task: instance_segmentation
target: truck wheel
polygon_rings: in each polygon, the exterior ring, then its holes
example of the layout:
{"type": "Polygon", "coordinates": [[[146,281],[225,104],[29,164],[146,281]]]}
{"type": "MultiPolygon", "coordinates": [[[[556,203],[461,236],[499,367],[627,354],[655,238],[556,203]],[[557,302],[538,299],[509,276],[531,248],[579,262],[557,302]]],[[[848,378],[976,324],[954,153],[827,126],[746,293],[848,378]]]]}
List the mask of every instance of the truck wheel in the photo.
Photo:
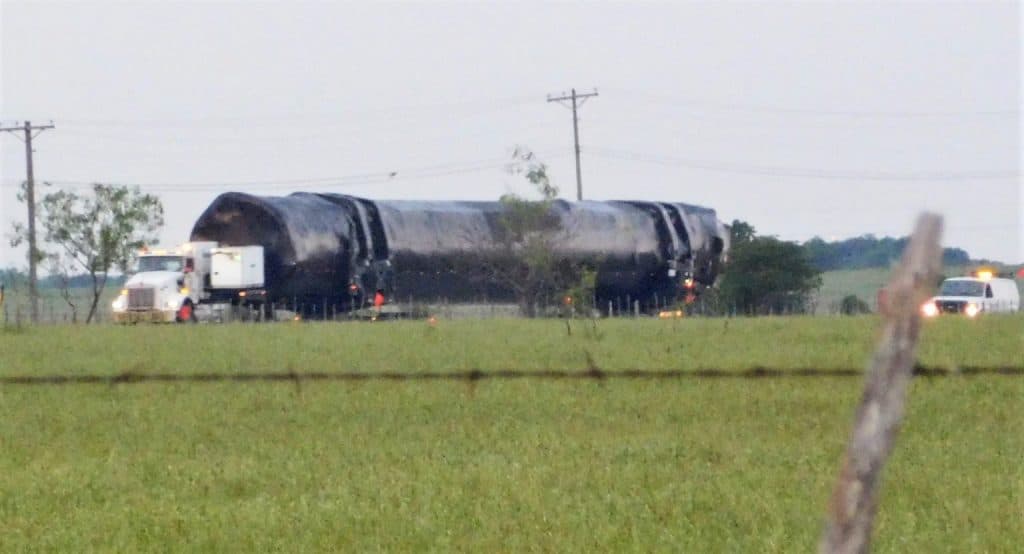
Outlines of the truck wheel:
{"type": "Polygon", "coordinates": [[[196,324],[197,320],[192,302],[185,302],[176,314],[176,322],[181,323],[187,322],[196,324]]]}

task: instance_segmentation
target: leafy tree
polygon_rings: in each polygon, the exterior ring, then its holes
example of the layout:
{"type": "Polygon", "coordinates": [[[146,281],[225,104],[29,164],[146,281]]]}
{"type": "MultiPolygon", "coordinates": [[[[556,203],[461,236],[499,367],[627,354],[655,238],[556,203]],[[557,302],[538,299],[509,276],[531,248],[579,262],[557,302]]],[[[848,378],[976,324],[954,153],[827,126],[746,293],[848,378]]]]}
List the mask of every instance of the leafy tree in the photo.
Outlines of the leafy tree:
{"type": "Polygon", "coordinates": [[[795,243],[782,241],[773,237],[756,237],[734,244],[719,286],[719,302],[726,306],[731,306],[742,313],[756,314],[805,312],[810,308],[810,296],[821,284],[820,271],[811,265],[803,248],[795,243]]]}
{"type": "Polygon", "coordinates": [[[523,314],[528,317],[537,316],[539,307],[566,303],[564,298],[573,297],[569,304],[578,310],[587,303],[581,297],[592,294],[594,276],[585,272],[587,268],[560,254],[561,248],[569,236],[557,211],[557,197],[559,190],[550,180],[546,165],[526,148],[518,147],[513,151],[512,160],[507,169],[510,174],[524,177],[536,190],[541,199],[532,200],[511,192],[500,197],[502,208],[493,227],[493,244],[482,245],[492,252],[483,263],[475,264],[472,273],[486,283],[493,283],[513,292],[523,314]]]}
{"type": "Polygon", "coordinates": [[[733,220],[730,226],[730,230],[731,246],[735,247],[737,245],[749,242],[756,236],[756,231],[754,227],[745,221],[739,220],[733,220]]]}
{"type": "MultiPolygon", "coordinates": [[[[10,236],[10,245],[13,247],[19,246],[22,242],[28,243],[28,232],[27,225],[17,222],[13,224],[13,232],[10,236]]],[[[42,263],[45,258],[45,253],[38,248],[38,233],[35,251],[29,247],[26,252],[26,261],[31,265],[33,258],[36,264],[42,263]]],[[[28,195],[28,181],[22,181],[16,196],[18,202],[27,203],[28,195]]],[[[36,196],[36,216],[37,222],[39,217],[39,207],[38,196],[36,196]]],[[[50,183],[43,183],[44,186],[50,186],[50,183]]],[[[26,276],[26,284],[29,278],[26,276]]]]}
{"type": "MultiPolygon", "coordinates": [[[[37,209],[45,243],[53,250],[40,253],[43,259],[48,258],[67,274],[72,267],[88,274],[92,295],[86,319],[87,324],[94,319],[100,297],[108,280],[108,273],[113,269],[126,271],[135,254],[143,245],[156,243],[158,230],[163,224],[163,206],[156,196],[142,193],[135,187],[93,184],[90,193],[82,194],[61,190],[45,195],[37,209]]],[[[12,247],[27,239],[27,232],[23,226],[16,226],[12,247]]]]}
{"type": "Polygon", "coordinates": [[[855,315],[871,313],[871,310],[868,304],[857,296],[852,294],[846,296],[841,300],[839,308],[842,315],[855,315]]]}

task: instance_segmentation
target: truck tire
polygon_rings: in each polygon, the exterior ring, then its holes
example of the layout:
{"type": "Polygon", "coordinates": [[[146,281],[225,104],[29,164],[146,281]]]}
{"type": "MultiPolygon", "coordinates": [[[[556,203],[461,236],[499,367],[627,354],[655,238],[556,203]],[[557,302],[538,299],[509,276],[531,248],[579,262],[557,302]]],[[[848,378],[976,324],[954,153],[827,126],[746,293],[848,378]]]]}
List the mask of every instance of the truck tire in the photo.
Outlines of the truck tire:
{"type": "Polygon", "coordinates": [[[197,323],[197,319],[192,301],[186,301],[178,311],[176,315],[176,322],[181,323],[197,323]]]}

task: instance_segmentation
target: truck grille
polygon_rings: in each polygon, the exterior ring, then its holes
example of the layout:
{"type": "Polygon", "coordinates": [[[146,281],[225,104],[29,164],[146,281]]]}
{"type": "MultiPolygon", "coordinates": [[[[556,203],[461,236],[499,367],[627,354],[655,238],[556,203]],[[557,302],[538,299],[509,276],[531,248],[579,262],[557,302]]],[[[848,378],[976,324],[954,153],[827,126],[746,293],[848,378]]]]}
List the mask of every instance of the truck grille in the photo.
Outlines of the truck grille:
{"type": "Polygon", "coordinates": [[[155,290],[152,288],[133,288],[128,290],[128,309],[152,309],[154,306],[155,290]]]}
{"type": "Polygon", "coordinates": [[[939,311],[943,313],[958,313],[962,312],[967,302],[961,301],[939,301],[938,304],[939,311]]]}

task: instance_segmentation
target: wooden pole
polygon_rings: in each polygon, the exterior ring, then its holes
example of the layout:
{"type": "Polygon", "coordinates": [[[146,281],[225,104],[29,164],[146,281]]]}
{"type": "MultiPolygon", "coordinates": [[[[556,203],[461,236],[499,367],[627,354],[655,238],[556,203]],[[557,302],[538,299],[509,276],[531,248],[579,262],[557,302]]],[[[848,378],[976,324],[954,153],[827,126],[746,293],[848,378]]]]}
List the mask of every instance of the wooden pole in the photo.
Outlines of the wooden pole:
{"type": "Polygon", "coordinates": [[[821,554],[848,554],[868,552],[882,469],[894,446],[904,410],[907,385],[912,375],[920,326],[920,307],[931,294],[941,270],[941,249],[939,241],[942,227],[942,217],[932,214],[924,214],[919,217],[912,237],[887,287],[889,300],[881,338],[867,373],[863,395],[856,413],[853,429],[829,506],[826,525],[819,547],[821,554]]]}

